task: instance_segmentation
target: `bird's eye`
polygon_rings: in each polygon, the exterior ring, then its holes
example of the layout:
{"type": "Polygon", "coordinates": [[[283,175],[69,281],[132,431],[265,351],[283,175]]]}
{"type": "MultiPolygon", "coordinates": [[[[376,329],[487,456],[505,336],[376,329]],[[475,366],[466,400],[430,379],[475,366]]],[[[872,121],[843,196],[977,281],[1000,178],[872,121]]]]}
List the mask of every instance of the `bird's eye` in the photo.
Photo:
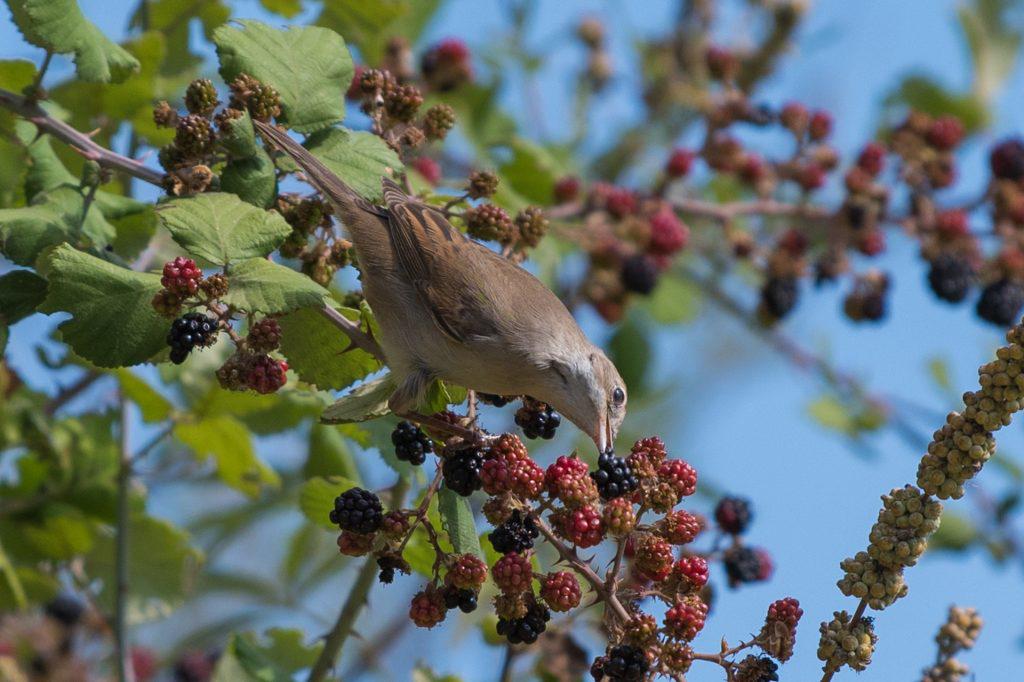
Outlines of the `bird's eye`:
{"type": "Polygon", "coordinates": [[[616,387],[613,392],[612,396],[613,400],[616,405],[620,405],[624,403],[625,399],[625,394],[622,388],[616,387]]]}

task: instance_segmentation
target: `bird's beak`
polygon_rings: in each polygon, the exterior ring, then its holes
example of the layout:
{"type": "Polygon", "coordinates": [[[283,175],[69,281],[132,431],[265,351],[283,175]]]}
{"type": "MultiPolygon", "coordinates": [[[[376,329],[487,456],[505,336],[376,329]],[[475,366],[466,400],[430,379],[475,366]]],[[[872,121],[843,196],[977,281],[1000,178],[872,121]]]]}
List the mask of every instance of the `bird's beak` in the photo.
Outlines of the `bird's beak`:
{"type": "Polygon", "coordinates": [[[607,452],[613,447],[614,439],[611,421],[607,414],[601,417],[597,426],[597,432],[592,436],[600,454],[607,452]]]}

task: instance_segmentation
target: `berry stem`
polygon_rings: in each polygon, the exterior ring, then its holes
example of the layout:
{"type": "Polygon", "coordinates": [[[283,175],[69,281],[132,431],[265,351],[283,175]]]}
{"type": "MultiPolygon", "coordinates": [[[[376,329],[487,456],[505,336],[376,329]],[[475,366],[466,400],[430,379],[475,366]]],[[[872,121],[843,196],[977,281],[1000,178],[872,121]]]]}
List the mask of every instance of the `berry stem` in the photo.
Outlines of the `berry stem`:
{"type": "Polygon", "coordinates": [[[723,640],[723,649],[719,653],[711,654],[693,653],[691,657],[695,660],[700,660],[714,663],[720,665],[725,671],[727,675],[727,679],[732,680],[735,665],[730,659],[740,652],[755,645],[757,639],[753,639],[741,643],[731,648],[726,648],[723,640]]]}
{"type": "Polygon", "coordinates": [[[580,558],[576,551],[570,548],[555,535],[549,525],[538,515],[535,520],[539,530],[545,538],[558,552],[562,559],[586,580],[622,623],[630,621],[630,615],[615,595],[587,562],[580,558]]]}

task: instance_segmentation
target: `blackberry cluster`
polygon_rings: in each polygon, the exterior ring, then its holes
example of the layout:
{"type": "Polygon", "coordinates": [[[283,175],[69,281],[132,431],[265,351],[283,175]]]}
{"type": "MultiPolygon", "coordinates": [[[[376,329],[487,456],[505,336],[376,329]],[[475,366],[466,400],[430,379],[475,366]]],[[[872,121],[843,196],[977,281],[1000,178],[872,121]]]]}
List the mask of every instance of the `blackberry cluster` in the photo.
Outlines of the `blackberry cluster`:
{"type": "Polygon", "coordinates": [[[763,656],[747,655],[736,667],[734,678],[735,682],[778,682],[779,678],[778,673],[778,665],[770,658],[763,656]]]}
{"type": "Polygon", "coordinates": [[[962,254],[943,252],[931,261],[928,276],[928,281],[932,290],[940,299],[953,303],[958,303],[965,299],[973,282],[975,274],[973,266],[962,254]]]}
{"type": "Polygon", "coordinates": [[[501,554],[514,553],[521,553],[533,547],[534,541],[539,536],[539,531],[533,517],[516,509],[507,520],[492,531],[488,537],[494,549],[501,554]]]}
{"type": "Polygon", "coordinates": [[[483,452],[476,448],[467,448],[449,454],[443,458],[442,473],[445,486],[460,496],[468,496],[481,487],[482,483],[480,472],[484,462],[483,452]]]}
{"type": "Polygon", "coordinates": [[[197,312],[190,312],[181,317],[174,320],[166,338],[166,343],[171,347],[170,360],[175,364],[183,363],[193,348],[210,346],[215,342],[218,325],[217,319],[197,312]]]}
{"type": "Polygon", "coordinates": [[[502,244],[508,244],[513,241],[515,230],[513,221],[505,210],[493,204],[483,204],[475,208],[467,209],[464,215],[468,233],[473,237],[486,241],[496,241],[502,244]]]}
{"type": "Polygon", "coordinates": [[[998,326],[1007,327],[1017,322],[1020,316],[1021,309],[1024,305],[1024,284],[1011,279],[1001,279],[986,286],[983,290],[976,306],[976,311],[979,317],[998,326]]]}
{"type": "Polygon", "coordinates": [[[559,413],[555,412],[551,406],[537,401],[525,400],[523,404],[517,411],[515,415],[515,422],[523,431],[525,436],[530,439],[540,438],[545,439],[550,439],[554,437],[557,428],[561,422],[561,417],[559,413]]]}
{"type": "Polygon", "coordinates": [[[404,573],[408,573],[410,569],[408,564],[399,556],[392,554],[384,554],[376,559],[379,570],[378,579],[381,584],[392,584],[397,571],[404,573]]]}
{"type": "Polygon", "coordinates": [[[85,609],[83,602],[79,600],[76,596],[69,594],[60,594],[45,605],[44,611],[47,616],[55,620],[66,627],[71,627],[77,624],[80,620],[85,609]]]}
{"type": "Polygon", "coordinates": [[[525,617],[511,619],[499,618],[497,626],[497,633],[506,637],[509,643],[516,644],[533,644],[546,628],[546,624],[550,618],[549,608],[535,600],[528,608],[525,617]]]}
{"type": "Polygon", "coordinates": [[[267,317],[256,322],[252,323],[246,338],[247,347],[252,351],[258,353],[268,353],[274,351],[279,347],[282,335],[282,331],[279,323],[276,319],[267,317]]]}
{"type": "Polygon", "coordinates": [[[549,224],[542,208],[535,206],[530,206],[517,213],[515,221],[520,241],[523,245],[530,247],[536,247],[547,232],[549,224]]]}
{"type": "Polygon", "coordinates": [[[466,613],[471,613],[477,608],[478,602],[477,593],[469,589],[463,589],[453,586],[447,586],[443,592],[443,596],[446,608],[450,610],[457,608],[466,613]]]}
{"type": "Polygon", "coordinates": [[[761,303],[764,309],[773,317],[777,319],[782,319],[792,311],[797,302],[799,294],[797,277],[771,277],[763,285],[761,291],[761,303]]]}
{"type": "Polygon", "coordinates": [[[723,497],[716,506],[714,513],[717,524],[722,531],[730,534],[737,535],[744,533],[752,520],[753,516],[749,500],[739,497],[723,497]]]}
{"type": "Polygon", "coordinates": [[[658,271],[657,266],[653,259],[643,254],[636,254],[622,261],[621,278],[623,286],[629,291],[648,296],[655,288],[658,280],[658,271]]]}
{"type": "Polygon", "coordinates": [[[377,495],[370,491],[357,487],[353,487],[336,498],[334,507],[329,516],[331,522],[338,525],[341,529],[361,534],[368,534],[376,532],[381,526],[383,519],[383,508],[377,495]]]}
{"type": "Polygon", "coordinates": [[[213,84],[209,79],[198,79],[191,82],[186,90],[185,99],[185,105],[190,114],[206,116],[211,115],[220,102],[219,102],[216,89],[213,84]]]}
{"type": "Polygon", "coordinates": [[[186,157],[200,157],[212,152],[215,142],[216,136],[210,121],[204,117],[190,114],[180,119],[176,127],[174,146],[178,151],[186,157]]]}
{"type": "Polygon", "coordinates": [[[240,110],[247,109],[254,120],[267,121],[280,115],[281,111],[279,93],[272,87],[257,80],[246,74],[241,74],[229,84],[232,95],[229,105],[231,108],[240,110]]]}
{"type": "Polygon", "coordinates": [[[649,663],[643,650],[639,647],[623,644],[611,648],[603,659],[602,674],[614,682],[640,682],[649,669],[649,663]]]}
{"type": "Polygon", "coordinates": [[[765,558],[757,550],[744,546],[732,546],[723,553],[723,561],[730,587],[734,588],[742,584],[754,582],[761,580],[765,577],[765,558]]]}
{"type": "Polygon", "coordinates": [[[455,113],[451,106],[444,104],[438,104],[429,108],[426,113],[423,120],[423,130],[428,139],[433,140],[443,140],[456,123],[456,118],[455,113]]]}
{"type": "Polygon", "coordinates": [[[490,171],[481,170],[471,172],[468,179],[468,183],[466,187],[466,192],[471,199],[484,199],[489,198],[494,195],[498,188],[499,180],[496,174],[490,171]]]}
{"type": "Polygon", "coordinates": [[[598,470],[590,474],[593,479],[603,500],[610,500],[627,494],[638,488],[639,482],[629,466],[624,459],[615,455],[611,452],[607,452],[599,456],[598,463],[598,470]]]}
{"type": "Polygon", "coordinates": [[[408,421],[401,421],[391,434],[391,440],[395,448],[395,454],[399,460],[408,462],[415,466],[423,465],[428,454],[433,452],[433,444],[430,438],[417,426],[408,421]]]}

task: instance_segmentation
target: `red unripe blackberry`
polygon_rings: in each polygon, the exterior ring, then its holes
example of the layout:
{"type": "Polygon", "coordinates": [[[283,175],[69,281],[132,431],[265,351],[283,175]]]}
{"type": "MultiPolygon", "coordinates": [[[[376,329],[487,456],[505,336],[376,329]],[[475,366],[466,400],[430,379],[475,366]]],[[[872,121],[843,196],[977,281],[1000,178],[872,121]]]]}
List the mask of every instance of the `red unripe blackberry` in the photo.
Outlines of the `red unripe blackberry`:
{"type": "Polygon", "coordinates": [[[446,581],[460,589],[476,590],[484,583],[487,573],[487,567],[484,561],[472,554],[462,554],[451,557],[453,562],[446,575],[446,581]]]}
{"type": "Polygon", "coordinates": [[[751,185],[756,185],[763,180],[768,177],[768,166],[762,157],[756,154],[751,153],[745,155],[743,160],[737,171],[740,178],[745,182],[751,185]]]}
{"type": "Polygon", "coordinates": [[[776,601],[771,604],[768,609],[767,616],[768,621],[780,622],[793,629],[795,634],[795,629],[803,613],[798,600],[791,597],[787,597],[776,601]]]}
{"type": "Polygon", "coordinates": [[[666,632],[670,637],[690,641],[703,629],[708,611],[707,605],[697,597],[691,596],[676,603],[667,611],[664,617],[664,624],[666,632]]]}
{"type": "Polygon", "coordinates": [[[602,517],[605,528],[610,535],[617,537],[623,537],[632,531],[636,524],[636,516],[633,503],[628,497],[620,497],[607,501],[604,506],[602,517]]]}
{"type": "Polygon", "coordinates": [[[668,513],[658,525],[658,531],[673,545],[685,545],[693,541],[702,530],[704,526],[702,518],[685,510],[677,510],[668,513]]]}
{"type": "Polygon", "coordinates": [[[550,496],[559,499],[566,507],[576,507],[596,502],[599,496],[597,488],[589,473],[586,463],[574,456],[561,456],[549,466],[545,473],[544,485],[550,496]]]}
{"type": "Polygon", "coordinates": [[[654,582],[659,582],[668,577],[671,572],[674,558],[671,545],[661,538],[655,535],[644,535],[637,543],[634,557],[635,567],[644,577],[654,582]]]}
{"type": "Polygon", "coordinates": [[[976,273],[974,267],[968,258],[959,253],[945,251],[938,254],[929,264],[928,281],[932,290],[940,299],[953,303],[959,303],[965,299],[975,278],[976,273]]]}
{"type": "Polygon", "coordinates": [[[440,182],[442,178],[442,173],[440,165],[434,159],[427,157],[418,157],[412,161],[412,167],[432,186],[437,186],[440,182]]]}
{"type": "Polygon", "coordinates": [[[501,557],[490,570],[490,575],[495,579],[495,583],[501,591],[510,593],[519,592],[527,592],[534,577],[534,568],[529,564],[529,559],[526,555],[513,552],[501,557]]]}
{"type": "Polygon", "coordinates": [[[558,489],[561,482],[567,479],[583,476],[589,474],[589,469],[586,463],[574,454],[570,456],[560,456],[545,470],[545,486],[549,494],[554,496],[558,494],[558,489]]]}
{"type": "Polygon", "coordinates": [[[551,610],[558,612],[568,611],[578,606],[581,600],[582,592],[578,579],[571,573],[566,570],[547,574],[542,581],[540,594],[551,610]]]}
{"type": "Polygon", "coordinates": [[[990,155],[990,166],[993,174],[996,178],[1017,181],[1024,177],[1024,140],[1017,138],[1009,138],[1000,142],[992,148],[990,155]]]}
{"type": "Polygon", "coordinates": [[[581,184],[579,179],[574,176],[564,176],[556,181],[553,188],[554,199],[556,203],[567,203],[576,200],[579,196],[581,189],[581,184]]]}
{"type": "Polygon", "coordinates": [[[858,166],[873,176],[877,176],[884,168],[887,151],[884,146],[877,142],[873,142],[866,144],[859,155],[857,161],[858,166]]]}
{"type": "Polygon", "coordinates": [[[826,177],[826,172],[824,168],[817,163],[808,163],[801,166],[798,171],[796,180],[804,191],[809,192],[820,188],[825,185],[826,177]]]}
{"type": "Polygon", "coordinates": [[[505,210],[493,204],[483,204],[476,207],[467,209],[464,214],[468,233],[475,238],[487,241],[496,241],[503,244],[512,242],[514,235],[514,225],[512,219],[505,210]]]}
{"type": "Polygon", "coordinates": [[[261,394],[269,394],[275,392],[285,385],[287,378],[286,373],[288,366],[285,361],[276,360],[265,354],[253,358],[248,368],[246,376],[246,383],[249,388],[261,394]]]}
{"type": "Polygon", "coordinates": [[[806,131],[810,120],[810,113],[804,105],[798,102],[790,102],[783,107],[779,115],[779,119],[783,126],[792,132],[795,136],[802,137],[806,131]]]}
{"type": "Polygon", "coordinates": [[[546,624],[550,618],[549,609],[543,604],[535,601],[528,606],[526,614],[521,618],[507,619],[499,617],[497,628],[498,634],[506,637],[510,644],[533,644],[546,628],[546,624]]]}
{"type": "Polygon", "coordinates": [[[346,99],[353,101],[357,101],[363,98],[362,83],[362,77],[367,69],[365,65],[357,64],[354,67],[353,75],[346,93],[346,99]]]}
{"type": "Polygon", "coordinates": [[[808,134],[811,140],[818,142],[825,140],[831,133],[833,125],[833,119],[829,112],[822,110],[815,110],[811,115],[808,125],[808,134]]]}
{"type": "Polygon", "coordinates": [[[621,267],[621,278],[623,286],[628,290],[643,295],[648,295],[655,289],[658,279],[659,269],[654,259],[644,254],[636,254],[625,259],[621,267]]]}
{"type": "Polygon", "coordinates": [[[353,487],[343,493],[335,499],[334,507],[329,516],[331,523],[337,524],[340,528],[354,533],[369,534],[376,532],[381,526],[383,518],[383,508],[377,495],[370,491],[357,487],[353,487]]]}
{"type": "Polygon", "coordinates": [[[445,618],[447,609],[441,591],[429,587],[414,596],[411,602],[409,616],[413,623],[419,627],[431,628],[442,622],[445,618]]]}
{"type": "Polygon", "coordinates": [[[423,55],[421,62],[421,70],[426,81],[434,89],[440,91],[447,91],[471,80],[473,75],[469,49],[463,41],[453,38],[448,38],[429,48],[423,55]]]}
{"type": "Polygon", "coordinates": [[[442,594],[446,608],[450,610],[458,608],[465,613],[470,613],[476,610],[478,603],[478,596],[476,591],[469,589],[461,589],[449,584],[443,589],[442,594]]]}
{"type": "Polygon", "coordinates": [[[644,679],[650,665],[644,650],[635,646],[622,644],[611,648],[603,659],[600,672],[612,682],[639,682],[644,679]]]}
{"type": "Polygon", "coordinates": [[[653,215],[650,219],[651,232],[648,250],[652,255],[661,256],[671,256],[685,248],[689,239],[689,229],[670,208],[664,207],[653,215]]]}
{"type": "Polygon", "coordinates": [[[714,79],[724,81],[731,81],[738,73],[741,65],[738,56],[732,51],[716,45],[711,45],[706,49],[704,57],[706,66],[710,75],[714,79]]]}
{"type": "Polygon", "coordinates": [[[702,587],[707,583],[709,576],[709,568],[707,562],[703,557],[697,556],[684,556],[677,561],[673,566],[672,571],[674,576],[678,579],[685,580],[691,589],[698,589],[702,587]]]}
{"type": "Polygon", "coordinates": [[[796,305],[799,295],[798,281],[796,277],[788,276],[774,276],[768,278],[762,286],[760,294],[761,304],[766,312],[776,319],[781,319],[787,316],[796,305]]]}
{"type": "Polygon", "coordinates": [[[1021,309],[1024,305],[1024,284],[1016,280],[1005,278],[993,282],[984,288],[976,306],[976,311],[979,317],[984,320],[1001,327],[1008,327],[1014,324],[1019,320],[1021,309]]]}
{"type": "Polygon", "coordinates": [[[374,540],[374,534],[362,534],[349,531],[344,531],[337,537],[337,545],[341,554],[354,557],[363,556],[367,554],[372,548],[374,540]]]}
{"type": "Polygon", "coordinates": [[[873,257],[883,252],[886,247],[885,233],[879,227],[874,229],[862,231],[858,234],[857,241],[857,247],[860,252],[866,256],[873,257]]]}
{"type": "Polygon", "coordinates": [[[167,290],[181,297],[193,295],[198,291],[201,278],[203,273],[192,259],[179,256],[164,264],[162,274],[161,285],[167,290]]]}
{"type": "Polygon", "coordinates": [[[419,427],[407,421],[401,421],[391,434],[391,441],[394,446],[396,457],[401,461],[405,461],[415,466],[423,465],[428,454],[433,452],[433,441],[419,427]]]}
{"type": "Polygon", "coordinates": [[[715,507],[714,516],[717,524],[723,532],[735,535],[744,534],[753,518],[753,514],[750,502],[746,498],[726,496],[722,498],[715,507]]]}
{"type": "Polygon", "coordinates": [[[598,183],[593,186],[591,193],[591,198],[594,204],[605,209],[615,218],[620,219],[634,213],[637,208],[637,198],[634,192],[629,189],[605,183],[598,183]]]}
{"type": "Polygon", "coordinates": [[[657,436],[649,436],[641,439],[635,442],[631,449],[631,453],[638,453],[643,452],[653,463],[658,463],[664,460],[667,455],[667,449],[662,439],[657,436]]]}
{"type": "Polygon", "coordinates": [[[965,132],[963,125],[957,117],[950,115],[944,115],[932,121],[926,134],[927,141],[933,146],[943,151],[949,151],[956,147],[963,139],[965,132]]]}
{"type": "Polygon", "coordinates": [[[249,350],[258,353],[268,353],[275,350],[279,347],[282,333],[280,325],[276,319],[267,317],[260,320],[252,324],[246,338],[246,344],[249,350]]]}
{"type": "Polygon", "coordinates": [[[778,239],[777,243],[779,248],[794,257],[798,257],[804,254],[807,250],[810,243],[806,234],[798,228],[790,228],[783,233],[778,239]]]}
{"type": "Polygon", "coordinates": [[[680,148],[675,148],[671,154],[665,166],[665,174],[672,178],[679,178],[687,175],[690,171],[696,155],[691,150],[680,148]]]}
{"type": "Polygon", "coordinates": [[[158,670],[159,662],[157,657],[154,651],[146,647],[134,646],[130,651],[131,666],[136,682],[149,682],[156,674],[158,670]]]}
{"type": "Polygon", "coordinates": [[[970,231],[969,219],[967,213],[962,210],[949,210],[940,212],[936,217],[935,224],[936,232],[946,239],[953,239],[968,235],[970,231]]]}
{"type": "Polygon", "coordinates": [[[521,553],[533,547],[534,541],[539,536],[539,530],[533,517],[515,509],[507,520],[490,533],[488,537],[495,551],[503,554],[512,553],[521,553]]]}
{"type": "Polygon", "coordinates": [[[670,484],[680,499],[693,494],[696,490],[697,482],[697,471],[685,461],[678,459],[667,459],[659,465],[657,475],[660,482],[670,484]]]}
{"type": "Polygon", "coordinates": [[[446,454],[443,460],[442,471],[445,486],[454,492],[461,496],[467,497],[480,488],[482,484],[480,473],[484,462],[483,454],[476,447],[470,447],[446,454]]]}
{"type": "Polygon", "coordinates": [[[603,522],[600,514],[597,509],[592,506],[584,506],[574,510],[562,510],[552,515],[557,529],[562,536],[578,547],[585,548],[595,546],[602,541],[604,534],[603,522]]]}

